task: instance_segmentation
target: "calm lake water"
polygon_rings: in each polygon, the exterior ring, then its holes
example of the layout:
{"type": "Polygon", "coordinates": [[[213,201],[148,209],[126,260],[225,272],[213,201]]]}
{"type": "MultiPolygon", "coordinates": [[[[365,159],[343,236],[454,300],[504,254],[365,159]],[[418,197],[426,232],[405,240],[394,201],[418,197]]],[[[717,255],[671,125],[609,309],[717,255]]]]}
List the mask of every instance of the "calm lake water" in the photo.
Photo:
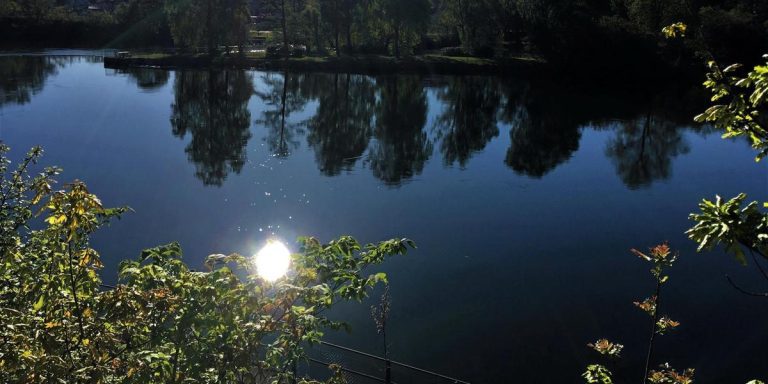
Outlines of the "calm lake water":
{"type": "MultiPolygon", "coordinates": [[[[348,233],[365,242],[395,237],[412,237],[420,247],[406,257],[391,259],[381,268],[390,275],[392,304],[388,335],[394,359],[476,383],[577,383],[586,363],[597,360],[585,344],[602,336],[624,343],[626,352],[616,371],[639,382],[649,319],[631,304],[653,292],[649,266],[628,252],[667,240],[681,255],[665,293],[665,312],[683,323],[678,332],[660,339],[659,358],[679,368],[696,367],[698,383],[742,383],[751,378],[768,379],[768,302],[740,294],[728,285],[724,274],[755,290],[767,288],[754,268],[744,268],[720,252],[695,254],[695,245],[683,235],[700,198],[747,192],[753,199],[765,199],[768,188],[768,163],[756,163],[746,141],[724,141],[712,129],[693,125],[690,118],[702,108],[700,95],[687,89],[625,89],[585,91],[553,79],[431,76],[380,76],[221,71],[108,70],[98,56],[50,55],[0,57],[0,140],[11,146],[16,160],[33,144],[45,147],[44,164],[64,167],[62,180],[81,179],[108,205],[130,205],[135,211],[99,234],[93,242],[106,261],[106,282],[112,282],[117,263],[150,246],[179,240],[189,263],[199,267],[208,253],[253,253],[271,235],[292,242],[298,235],[312,235],[326,241],[348,233]]],[[[376,354],[383,352],[368,310],[374,299],[363,304],[342,306],[333,315],[350,321],[353,333],[330,333],[329,340],[376,354]]],[[[438,381],[399,375],[397,383],[438,381]]],[[[324,355],[330,359],[348,359],[339,355],[324,355]]]]}

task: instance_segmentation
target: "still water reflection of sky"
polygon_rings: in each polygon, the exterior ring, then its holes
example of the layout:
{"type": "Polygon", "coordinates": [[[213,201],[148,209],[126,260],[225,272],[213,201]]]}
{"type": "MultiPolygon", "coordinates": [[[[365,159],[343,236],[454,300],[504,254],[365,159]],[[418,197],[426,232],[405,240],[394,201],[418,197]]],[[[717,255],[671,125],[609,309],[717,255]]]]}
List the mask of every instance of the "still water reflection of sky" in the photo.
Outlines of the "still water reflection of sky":
{"type": "MultiPolygon", "coordinates": [[[[689,119],[701,108],[700,99],[687,89],[641,92],[622,90],[585,91],[538,79],[475,77],[362,76],[339,74],[289,74],[246,71],[166,71],[146,69],[118,72],[105,69],[99,59],[79,56],[0,57],[0,140],[11,146],[16,159],[32,144],[45,146],[45,163],[64,167],[63,180],[82,179],[109,205],[127,204],[135,210],[94,239],[111,275],[120,259],[135,257],[142,248],[179,240],[193,266],[210,253],[254,253],[270,235],[290,241],[301,234],[326,240],[348,233],[366,242],[407,235],[420,247],[407,257],[390,260],[381,268],[390,274],[392,301],[390,338],[394,358],[478,383],[519,382],[577,382],[583,366],[592,358],[584,344],[602,336],[625,343],[627,364],[618,369],[637,375],[647,320],[630,304],[653,289],[646,266],[627,251],[667,240],[682,253],[669,286],[669,314],[684,323],[679,333],[662,340],[662,357],[679,367],[695,366],[700,383],[741,382],[765,372],[768,307],[733,291],[722,277],[726,272],[746,285],[760,283],[754,271],[740,266],[720,253],[698,254],[683,233],[690,225],[687,217],[701,197],[730,196],[742,191],[759,200],[768,192],[767,164],[756,164],[747,142],[722,140],[710,128],[693,126],[689,119]]],[[[330,339],[374,353],[382,353],[366,304],[340,307],[335,314],[352,322],[352,334],[332,334],[330,339]]]]}

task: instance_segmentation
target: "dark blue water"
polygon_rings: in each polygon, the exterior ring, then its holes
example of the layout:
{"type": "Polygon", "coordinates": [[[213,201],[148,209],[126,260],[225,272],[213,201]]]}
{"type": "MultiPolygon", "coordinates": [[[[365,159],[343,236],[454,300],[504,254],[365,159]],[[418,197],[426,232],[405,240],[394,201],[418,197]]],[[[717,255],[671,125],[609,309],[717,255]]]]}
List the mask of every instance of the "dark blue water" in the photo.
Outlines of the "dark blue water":
{"type": "MultiPolygon", "coordinates": [[[[15,159],[34,144],[45,147],[44,163],[64,167],[63,180],[82,179],[108,205],[130,205],[135,211],[96,236],[94,243],[106,261],[106,282],[111,280],[119,260],[136,257],[141,249],[170,241],[181,241],[188,263],[200,265],[207,254],[237,252],[252,255],[270,235],[290,241],[303,234],[326,240],[348,233],[365,242],[405,236],[414,239],[420,248],[406,257],[389,260],[382,268],[390,275],[392,306],[388,335],[393,358],[476,383],[578,383],[585,364],[596,360],[585,344],[603,336],[625,344],[625,354],[616,371],[639,383],[648,320],[631,302],[650,295],[654,286],[646,265],[627,251],[668,240],[681,254],[665,294],[667,313],[683,323],[678,332],[661,339],[658,358],[679,368],[696,367],[699,383],[739,382],[768,376],[768,302],[737,293],[725,280],[725,273],[754,290],[767,288],[754,268],[744,268],[720,252],[699,254],[683,233],[691,224],[687,218],[701,198],[746,192],[755,199],[764,199],[768,190],[768,167],[755,161],[746,141],[724,141],[711,128],[694,126],[690,118],[702,108],[700,95],[689,87],[592,89],[566,85],[555,79],[429,76],[366,77],[358,75],[270,73],[247,71],[108,70],[98,57],[70,56],[0,56],[0,139],[12,147],[15,159]]],[[[379,355],[383,351],[368,310],[373,301],[339,308],[334,315],[352,323],[352,334],[331,334],[329,339],[379,355]]],[[[399,383],[420,381],[401,375],[399,383]]]]}

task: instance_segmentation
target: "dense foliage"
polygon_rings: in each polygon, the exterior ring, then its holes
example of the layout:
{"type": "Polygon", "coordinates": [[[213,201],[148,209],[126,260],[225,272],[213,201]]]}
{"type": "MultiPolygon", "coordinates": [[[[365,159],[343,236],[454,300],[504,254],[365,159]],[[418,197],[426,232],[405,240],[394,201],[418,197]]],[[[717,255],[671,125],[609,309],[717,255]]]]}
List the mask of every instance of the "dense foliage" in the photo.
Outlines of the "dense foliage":
{"type": "Polygon", "coordinates": [[[644,62],[658,54],[670,61],[678,61],[683,44],[687,53],[708,49],[718,57],[736,60],[748,60],[760,54],[755,50],[768,44],[768,2],[752,0],[446,0],[146,0],[102,1],[38,0],[30,1],[6,0],[0,3],[0,18],[5,22],[2,28],[7,45],[13,38],[31,41],[48,41],[59,38],[59,34],[43,34],[57,29],[71,31],[70,39],[102,44],[152,47],[172,44],[177,47],[216,51],[222,46],[242,46],[252,42],[263,41],[305,45],[312,52],[404,54],[442,50],[443,54],[505,57],[527,52],[544,55],[552,61],[578,65],[580,60],[591,58],[590,64],[605,67],[597,59],[611,57],[613,62],[621,58],[627,64],[635,60],[644,62]],[[664,42],[659,32],[663,26],[680,21],[689,26],[689,41],[680,44],[664,42]],[[88,4],[96,4],[98,10],[88,9],[88,4]],[[85,29],[81,25],[105,27],[85,29]]]}
{"type": "MultiPolygon", "coordinates": [[[[324,313],[338,302],[363,299],[374,285],[387,281],[383,273],[366,274],[366,267],[382,262],[387,256],[403,254],[412,243],[406,239],[363,245],[348,236],[323,244],[313,238],[300,238],[301,252],[292,256],[290,275],[272,283],[259,276],[248,258],[237,254],[208,256],[204,272],[194,270],[182,261],[182,250],[176,242],[143,251],[138,259],[121,262],[117,287],[102,285],[100,254],[90,246],[90,235],[124,212],[126,208],[108,209],[79,180],[55,190],[53,178],[60,170],[49,167],[36,176],[30,174],[42,151],[34,148],[14,171],[5,156],[8,147],[2,147],[0,196],[2,240],[0,294],[0,381],[6,383],[88,382],[93,383],[154,383],[211,382],[261,383],[294,380],[294,364],[302,358],[305,344],[318,342],[326,329],[340,329],[344,324],[329,319],[324,313]],[[36,213],[45,220],[34,220],[36,213]]],[[[331,382],[341,380],[338,369],[331,382]]]]}
{"type": "MultiPolygon", "coordinates": [[[[711,123],[724,131],[723,138],[747,136],[757,153],[756,161],[763,159],[768,153],[768,130],[765,119],[765,112],[768,105],[768,62],[764,65],[757,65],[743,77],[736,75],[741,65],[732,65],[722,69],[714,62],[709,62],[710,72],[704,85],[713,92],[712,101],[717,103],[696,117],[697,121],[711,123]]],[[[741,263],[746,264],[745,249],[753,256],[758,255],[768,260],[768,213],[761,209],[758,202],[752,202],[742,207],[746,194],[740,194],[735,197],[725,201],[718,195],[713,201],[704,199],[700,205],[701,212],[690,216],[697,224],[687,232],[690,238],[699,243],[699,250],[714,248],[717,244],[723,244],[728,252],[733,253],[741,263]]],[[[768,54],[763,57],[768,59],[768,54]]]]}

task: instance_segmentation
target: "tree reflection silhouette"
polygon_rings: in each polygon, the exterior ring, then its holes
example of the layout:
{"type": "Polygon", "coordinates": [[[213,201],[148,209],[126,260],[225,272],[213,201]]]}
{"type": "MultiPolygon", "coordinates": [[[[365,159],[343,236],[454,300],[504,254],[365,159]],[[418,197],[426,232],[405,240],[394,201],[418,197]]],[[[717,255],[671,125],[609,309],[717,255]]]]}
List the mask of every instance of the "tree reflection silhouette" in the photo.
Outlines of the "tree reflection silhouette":
{"type": "Polygon", "coordinates": [[[41,91],[48,77],[57,73],[57,69],[65,64],[70,59],[63,57],[29,56],[5,56],[0,58],[0,107],[9,104],[17,104],[22,105],[31,101],[32,97],[41,91]]]}
{"type": "Polygon", "coordinates": [[[682,135],[682,129],[674,124],[649,114],[645,117],[623,122],[617,127],[615,137],[608,142],[605,152],[615,165],[617,174],[629,189],[636,189],[649,186],[655,181],[670,178],[672,158],[689,152],[689,148],[682,135]]]}
{"type": "Polygon", "coordinates": [[[183,138],[188,131],[191,135],[191,141],[185,150],[189,159],[196,167],[195,175],[206,185],[222,185],[229,172],[239,173],[246,160],[245,148],[250,137],[250,114],[247,105],[253,91],[253,84],[251,76],[243,71],[183,71],[177,72],[174,83],[175,100],[172,106],[171,122],[174,135],[183,138]]]}
{"type": "Polygon", "coordinates": [[[119,73],[126,75],[134,81],[139,88],[145,91],[153,91],[158,89],[167,84],[171,73],[167,70],[152,68],[136,67],[138,68],[128,68],[119,70],[119,73]]]}
{"type": "Polygon", "coordinates": [[[286,157],[290,155],[292,149],[297,149],[300,143],[298,137],[304,133],[303,128],[306,122],[290,122],[290,115],[303,109],[307,101],[304,92],[300,92],[300,88],[305,77],[285,72],[281,75],[270,73],[263,75],[262,80],[266,86],[266,91],[255,91],[256,95],[261,99],[267,108],[262,114],[262,118],[255,122],[265,126],[268,131],[266,139],[270,152],[279,157],[286,157]]]}
{"type": "Polygon", "coordinates": [[[408,76],[387,76],[376,79],[376,85],[379,91],[379,98],[376,104],[376,122],[374,132],[375,141],[371,143],[369,154],[369,165],[374,176],[391,185],[398,185],[403,181],[421,173],[425,163],[431,155],[433,150],[433,145],[423,130],[426,120],[427,106],[426,95],[418,77],[408,76]]]}
{"type": "Polygon", "coordinates": [[[447,86],[438,92],[438,98],[445,103],[445,110],[436,121],[438,137],[442,139],[440,147],[445,164],[451,165],[456,162],[463,168],[474,152],[482,151],[489,142],[499,134],[497,121],[500,93],[495,79],[490,77],[468,77],[451,77],[447,86]]]}
{"type": "Polygon", "coordinates": [[[510,123],[510,146],[506,153],[505,164],[520,174],[536,178],[540,178],[571,158],[572,154],[578,149],[581,136],[580,125],[585,122],[580,115],[567,107],[569,101],[553,98],[557,93],[530,86],[526,83],[505,84],[504,90],[506,103],[501,114],[503,120],[510,123]]]}
{"type": "Polygon", "coordinates": [[[337,175],[343,170],[351,170],[368,146],[373,129],[372,124],[375,111],[376,99],[374,83],[370,78],[364,76],[347,74],[343,75],[336,74],[332,75],[316,75],[325,85],[313,88],[317,90],[319,103],[315,116],[310,119],[309,124],[308,145],[315,150],[316,161],[319,168],[324,175],[331,176],[337,175]]]}

